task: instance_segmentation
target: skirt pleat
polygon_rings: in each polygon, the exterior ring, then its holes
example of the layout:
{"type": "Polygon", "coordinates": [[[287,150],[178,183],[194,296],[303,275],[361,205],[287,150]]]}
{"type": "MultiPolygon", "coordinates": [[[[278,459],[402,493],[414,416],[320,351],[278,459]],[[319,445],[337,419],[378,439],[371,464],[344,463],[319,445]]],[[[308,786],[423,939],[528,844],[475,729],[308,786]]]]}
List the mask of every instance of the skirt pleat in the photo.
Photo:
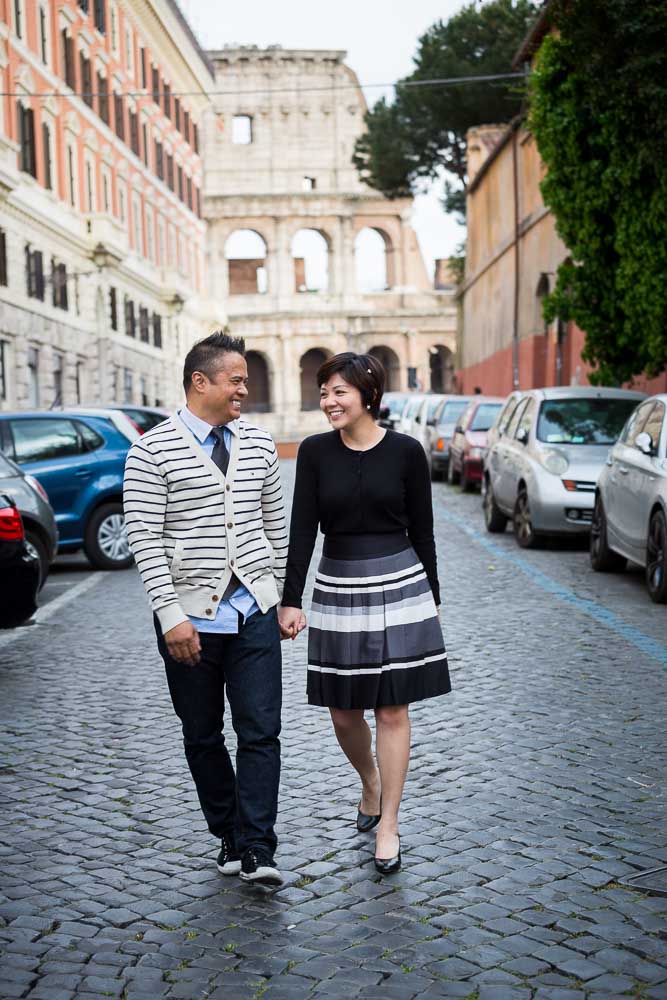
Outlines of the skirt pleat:
{"type": "Polygon", "coordinates": [[[307,693],[309,704],[344,709],[369,709],[384,706],[405,704],[448,693],[451,689],[447,660],[439,618],[425,571],[412,547],[395,554],[357,559],[322,558],[317,571],[309,624],[307,693]]]}

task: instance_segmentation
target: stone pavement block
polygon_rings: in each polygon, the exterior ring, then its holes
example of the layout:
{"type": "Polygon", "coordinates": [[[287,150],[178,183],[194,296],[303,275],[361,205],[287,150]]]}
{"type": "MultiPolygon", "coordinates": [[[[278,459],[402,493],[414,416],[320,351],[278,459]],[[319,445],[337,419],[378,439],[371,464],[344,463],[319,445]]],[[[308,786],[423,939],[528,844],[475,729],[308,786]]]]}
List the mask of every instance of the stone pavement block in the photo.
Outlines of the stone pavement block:
{"type": "Polygon", "coordinates": [[[495,985],[491,986],[481,986],[478,995],[477,1000],[530,1000],[531,995],[531,991],[529,987],[524,987],[500,986],[495,985]]]}

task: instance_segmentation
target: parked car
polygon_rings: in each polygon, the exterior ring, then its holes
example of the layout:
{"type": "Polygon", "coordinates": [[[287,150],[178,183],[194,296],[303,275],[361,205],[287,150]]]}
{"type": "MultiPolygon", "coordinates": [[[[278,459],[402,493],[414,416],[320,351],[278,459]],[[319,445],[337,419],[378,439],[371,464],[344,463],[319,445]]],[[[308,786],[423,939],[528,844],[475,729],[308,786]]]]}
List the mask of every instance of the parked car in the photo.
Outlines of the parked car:
{"type": "Polygon", "coordinates": [[[12,461],[0,452],[0,493],[9,498],[19,511],[23,522],[25,542],[29,551],[38,558],[40,570],[40,589],[46,580],[51,562],[55,559],[58,545],[58,533],[54,513],[45,490],[35,477],[26,473],[12,461]]]}
{"type": "Polygon", "coordinates": [[[408,434],[412,433],[411,432],[413,421],[424,399],[424,394],[413,392],[408,395],[407,401],[395,430],[408,434]]]}
{"type": "MultiPolygon", "coordinates": [[[[113,425],[131,443],[140,437],[143,432],[135,420],[118,408],[108,407],[78,406],[65,408],[67,412],[77,413],[86,416],[93,416],[105,420],[113,425]]],[[[51,412],[66,412],[64,408],[51,412]]]]}
{"type": "Polygon", "coordinates": [[[409,398],[407,393],[391,391],[384,393],[381,401],[379,422],[381,426],[391,429],[400,429],[398,425],[409,398]]]}
{"type": "Polygon", "coordinates": [[[26,546],[23,522],[19,511],[11,496],[0,493],[0,628],[11,628],[22,624],[33,615],[37,607],[37,595],[40,583],[40,569],[38,556],[26,546]]]}
{"type": "Polygon", "coordinates": [[[599,478],[595,497],[590,540],[590,558],[593,569],[597,571],[622,570],[627,559],[644,567],[649,595],[656,603],[667,603],[667,393],[647,399],[639,405],[628,420],[617,442],[610,451],[599,478]]]}
{"type": "Polygon", "coordinates": [[[415,413],[408,433],[418,441],[424,449],[430,462],[430,438],[434,423],[435,412],[444,399],[444,395],[428,393],[422,400],[415,413]]]}
{"type": "Polygon", "coordinates": [[[539,543],[543,535],[588,532],[590,528],[597,481],[609,448],[615,441],[630,413],[645,394],[633,391],[590,387],[559,387],[528,391],[515,408],[504,434],[495,442],[486,459],[484,489],[484,512],[487,529],[491,532],[503,531],[509,518],[513,521],[516,540],[521,547],[530,548],[539,543]]]}
{"type": "Polygon", "coordinates": [[[445,396],[435,412],[433,418],[433,426],[429,428],[428,441],[430,449],[430,466],[432,479],[437,480],[447,475],[449,460],[450,443],[456,428],[471,399],[467,396],[445,396]]]}
{"type": "Polygon", "coordinates": [[[113,404],[109,408],[121,412],[131,419],[138,428],[140,433],[144,433],[165,420],[170,415],[170,411],[164,408],[113,404]]]}
{"type": "Polygon", "coordinates": [[[485,460],[488,456],[493,446],[496,442],[505,432],[517,405],[524,395],[524,391],[518,390],[513,390],[506,399],[505,403],[499,412],[494,423],[489,429],[487,436],[487,443],[486,447],[485,460]]]}
{"type": "Polygon", "coordinates": [[[122,504],[122,484],[125,458],[131,444],[109,420],[85,415],[80,412],[49,412],[0,413],[0,449],[27,472],[35,477],[45,489],[55,512],[59,535],[59,552],[71,552],[83,548],[93,566],[103,569],[120,569],[131,565],[132,559],[126,535],[122,504]]]}
{"type": "Polygon", "coordinates": [[[448,466],[448,482],[454,484],[459,482],[464,492],[482,481],[483,463],[486,447],[488,430],[493,424],[503,404],[505,398],[476,395],[471,399],[455,429],[450,446],[448,466]]]}

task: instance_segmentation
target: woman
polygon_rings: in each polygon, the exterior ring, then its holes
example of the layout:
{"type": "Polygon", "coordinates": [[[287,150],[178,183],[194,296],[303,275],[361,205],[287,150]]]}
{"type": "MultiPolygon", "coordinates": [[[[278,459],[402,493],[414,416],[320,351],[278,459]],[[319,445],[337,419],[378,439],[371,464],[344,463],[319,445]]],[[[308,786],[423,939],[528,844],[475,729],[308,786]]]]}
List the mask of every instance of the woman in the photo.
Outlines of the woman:
{"type": "Polygon", "coordinates": [[[309,704],[329,707],[338,742],[362,781],[357,826],[362,833],[376,827],[375,866],[384,875],[400,869],[401,861],[398,816],[410,751],[409,703],[450,692],[450,680],[437,609],[439,601],[429,469],[421,445],[411,438],[376,425],[385,379],[383,366],[372,356],[342,353],[324,362],[317,374],[321,407],[334,431],[304,439],[298,454],[286,582],[279,617],[283,637],[295,637],[304,625],[301,600],[319,524],[325,536],[323,555],[316,577],[309,632],[307,693],[309,704]],[[375,710],[377,767],[371,750],[371,732],[363,714],[367,708],[375,710]]]}

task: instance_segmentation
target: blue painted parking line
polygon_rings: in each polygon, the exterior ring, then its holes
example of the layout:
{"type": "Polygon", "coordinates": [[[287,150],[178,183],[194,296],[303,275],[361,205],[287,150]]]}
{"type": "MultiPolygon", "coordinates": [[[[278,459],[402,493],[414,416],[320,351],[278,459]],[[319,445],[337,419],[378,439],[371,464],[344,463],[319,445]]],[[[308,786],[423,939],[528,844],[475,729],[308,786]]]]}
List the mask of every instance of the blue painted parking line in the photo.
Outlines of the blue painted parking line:
{"type": "Polygon", "coordinates": [[[525,559],[518,555],[509,552],[469,525],[464,518],[449,511],[441,511],[442,516],[467,534],[478,544],[498,558],[510,563],[521,571],[537,586],[603,625],[667,668],[667,647],[635,627],[625,622],[608,609],[593,600],[579,597],[572,591],[533,566],[525,559]]]}

